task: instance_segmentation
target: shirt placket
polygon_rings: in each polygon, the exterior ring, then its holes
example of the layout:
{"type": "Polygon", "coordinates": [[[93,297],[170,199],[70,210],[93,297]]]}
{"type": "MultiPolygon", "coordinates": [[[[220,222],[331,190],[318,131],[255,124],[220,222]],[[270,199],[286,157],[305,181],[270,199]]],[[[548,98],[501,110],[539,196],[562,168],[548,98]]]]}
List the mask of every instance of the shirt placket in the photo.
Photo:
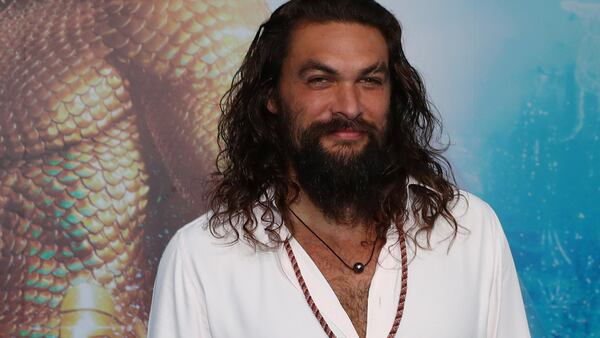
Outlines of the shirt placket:
{"type": "MultiPolygon", "coordinates": [[[[367,338],[374,337],[387,337],[395,316],[401,283],[400,251],[397,241],[398,237],[391,229],[387,235],[386,245],[382,249],[369,291],[367,329],[367,338]]],[[[303,276],[310,293],[319,310],[337,337],[358,338],[358,335],[350,319],[327,281],[311,258],[296,240],[291,239],[290,243],[303,276]]],[[[303,292],[299,284],[288,256],[282,246],[278,253],[282,269],[287,278],[295,287],[299,293],[303,292]]],[[[306,311],[311,311],[308,305],[306,311]]],[[[316,319],[314,325],[319,325],[316,319]]]]}

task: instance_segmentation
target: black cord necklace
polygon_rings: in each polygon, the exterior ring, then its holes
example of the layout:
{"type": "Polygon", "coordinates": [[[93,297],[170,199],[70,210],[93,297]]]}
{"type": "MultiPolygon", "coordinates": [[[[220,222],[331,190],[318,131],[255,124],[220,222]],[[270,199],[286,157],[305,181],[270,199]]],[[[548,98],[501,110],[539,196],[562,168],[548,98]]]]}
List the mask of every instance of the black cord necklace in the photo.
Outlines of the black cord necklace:
{"type": "Polygon", "coordinates": [[[322,243],[348,268],[358,274],[363,272],[365,268],[371,261],[374,254],[375,249],[377,242],[375,239],[368,261],[365,263],[357,262],[352,266],[348,265],[328,244],[309,227],[291,208],[288,208],[293,215],[322,243]]]}

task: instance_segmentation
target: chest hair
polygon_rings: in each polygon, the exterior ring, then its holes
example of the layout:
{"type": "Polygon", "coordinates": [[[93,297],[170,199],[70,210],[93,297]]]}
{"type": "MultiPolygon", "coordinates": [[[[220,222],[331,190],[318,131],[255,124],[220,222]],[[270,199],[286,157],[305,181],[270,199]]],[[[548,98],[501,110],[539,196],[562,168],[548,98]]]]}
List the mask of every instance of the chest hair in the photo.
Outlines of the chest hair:
{"type": "MultiPolygon", "coordinates": [[[[361,274],[357,274],[343,266],[335,257],[332,258],[330,253],[326,252],[320,252],[319,258],[314,260],[328,282],[346,313],[350,319],[360,338],[366,337],[366,331],[368,312],[368,298],[371,281],[374,274],[377,260],[377,254],[373,258],[373,262],[367,266],[361,274]]],[[[381,249],[378,244],[377,249],[381,249]]]]}
{"type": "Polygon", "coordinates": [[[370,284],[370,280],[361,280],[354,282],[350,282],[346,277],[339,277],[330,281],[331,286],[342,306],[349,317],[358,334],[361,338],[366,336],[366,329],[368,313],[368,297],[370,284]]]}
{"type": "MultiPolygon", "coordinates": [[[[357,274],[343,265],[331,252],[320,243],[313,241],[304,241],[300,237],[300,242],[319,269],[329,284],[352,323],[360,338],[366,337],[366,333],[368,313],[368,298],[370,285],[374,274],[378,259],[379,253],[386,241],[378,241],[374,249],[374,254],[370,262],[362,273],[357,274]]],[[[371,251],[369,247],[365,246],[362,250],[362,257],[368,257],[371,251]]],[[[346,256],[351,256],[350,252],[338,252],[346,256]]]]}

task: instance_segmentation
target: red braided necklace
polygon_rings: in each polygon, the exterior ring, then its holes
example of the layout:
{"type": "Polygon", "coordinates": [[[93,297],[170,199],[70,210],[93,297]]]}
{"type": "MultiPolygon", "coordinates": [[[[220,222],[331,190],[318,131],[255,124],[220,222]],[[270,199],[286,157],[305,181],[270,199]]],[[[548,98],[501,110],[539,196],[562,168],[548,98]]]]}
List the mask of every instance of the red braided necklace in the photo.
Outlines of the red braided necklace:
{"type": "MultiPolygon", "coordinates": [[[[304,294],[307,303],[318,321],[329,338],[335,338],[335,335],[320,312],[312,297],[300,270],[300,269],[290,244],[288,240],[285,240],[284,245],[298,281],[304,294]]],[[[397,309],[394,321],[390,331],[387,337],[392,338],[396,335],[403,313],[407,290],[407,279],[408,275],[407,258],[405,238],[403,231],[399,230],[399,240],[401,252],[402,275],[401,288],[397,309]]]]}

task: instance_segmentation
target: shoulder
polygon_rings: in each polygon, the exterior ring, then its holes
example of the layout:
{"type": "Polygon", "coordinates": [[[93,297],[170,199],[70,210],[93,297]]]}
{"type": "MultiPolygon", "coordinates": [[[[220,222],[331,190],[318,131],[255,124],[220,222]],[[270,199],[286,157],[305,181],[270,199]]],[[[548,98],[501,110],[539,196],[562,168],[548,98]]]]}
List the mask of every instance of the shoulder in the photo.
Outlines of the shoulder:
{"type": "Polygon", "coordinates": [[[193,263],[204,255],[203,251],[207,249],[206,242],[209,241],[207,234],[210,235],[206,229],[207,219],[207,214],[197,218],[178,229],[170,239],[162,254],[160,268],[176,266],[187,266],[193,263]]]}
{"type": "Polygon", "coordinates": [[[251,245],[240,235],[240,239],[234,242],[235,237],[227,235],[223,237],[211,232],[209,224],[211,214],[206,214],[192,221],[179,229],[171,239],[162,256],[157,279],[178,278],[192,287],[203,290],[197,292],[203,292],[209,301],[215,301],[219,298],[224,299],[233,295],[230,287],[224,289],[223,285],[235,286],[235,290],[244,290],[244,283],[252,280],[256,281],[260,280],[265,271],[274,271],[273,267],[277,267],[275,250],[261,250],[251,245]]]}
{"type": "Polygon", "coordinates": [[[208,228],[211,213],[207,213],[200,216],[186,224],[177,230],[174,236],[173,235],[173,240],[185,242],[185,244],[191,245],[200,242],[204,242],[208,240],[211,234],[208,228]]]}
{"type": "Polygon", "coordinates": [[[458,190],[457,195],[450,205],[453,216],[459,219],[469,222],[497,221],[497,215],[490,205],[479,197],[472,193],[462,190],[458,190]]]}
{"type": "Polygon", "coordinates": [[[490,205],[475,194],[462,190],[457,190],[455,197],[447,206],[450,213],[456,222],[456,227],[447,219],[441,216],[437,218],[431,233],[431,244],[445,250],[449,247],[472,246],[478,246],[482,244],[491,244],[504,237],[502,227],[496,213],[490,205]]]}
{"type": "Polygon", "coordinates": [[[243,238],[243,234],[239,232],[239,238],[236,236],[234,231],[225,227],[218,227],[214,230],[211,230],[210,222],[213,214],[209,212],[193,220],[182,227],[174,234],[169,243],[165,252],[176,251],[181,258],[195,264],[205,264],[209,265],[215,262],[223,262],[229,259],[234,260],[241,256],[253,255],[256,251],[256,248],[243,238]]]}
{"type": "Polygon", "coordinates": [[[167,249],[175,249],[183,253],[188,253],[188,254],[196,249],[206,247],[207,242],[210,242],[210,237],[212,237],[208,228],[208,223],[210,216],[209,214],[205,214],[195,219],[178,229],[169,242],[167,249]]]}
{"type": "MultiPolygon", "coordinates": [[[[458,222],[459,219],[467,222],[474,221],[481,221],[482,219],[491,220],[497,219],[496,214],[489,204],[474,194],[454,187],[454,198],[451,199],[445,207],[458,222]]],[[[408,187],[417,186],[427,189],[434,195],[438,195],[439,193],[436,189],[426,184],[419,181],[410,175],[408,181],[408,187]]],[[[409,188],[409,200],[413,200],[411,203],[414,203],[413,197],[409,188]]],[[[443,217],[438,217],[437,223],[443,222],[443,217]]]]}
{"type": "Polygon", "coordinates": [[[226,240],[215,237],[211,232],[209,228],[209,222],[211,214],[207,213],[195,219],[178,229],[169,242],[163,254],[163,260],[170,256],[176,257],[181,261],[190,264],[196,264],[208,262],[206,258],[216,254],[221,246],[226,245],[226,240]]]}
{"type": "Polygon", "coordinates": [[[450,209],[452,214],[455,218],[458,225],[457,234],[457,238],[459,241],[463,240],[471,244],[480,243],[478,244],[492,245],[492,243],[496,243],[504,238],[504,233],[500,221],[493,208],[486,202],[474,194],[466,191],[460,190],[450,209]]]}

